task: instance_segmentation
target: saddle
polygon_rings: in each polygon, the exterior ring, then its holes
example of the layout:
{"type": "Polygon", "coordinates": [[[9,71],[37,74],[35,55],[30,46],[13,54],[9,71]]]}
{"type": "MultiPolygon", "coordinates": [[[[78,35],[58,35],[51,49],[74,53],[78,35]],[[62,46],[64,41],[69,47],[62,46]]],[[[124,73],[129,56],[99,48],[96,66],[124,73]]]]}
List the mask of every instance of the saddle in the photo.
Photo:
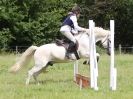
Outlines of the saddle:
{"type": "Polygon", "coordinates": [[[61,39],[63,40],[58,39],[57,38],[55,42],[57,46],[62,46],[67,50],[69,46],[69,42],[65,42],[65,40],[61,39]]]}
{"type": "Polygon", "coordinates": [[[78,54],[77,51],[79,44],[78,46],[78,42],[75,43],[77,44],[71,47],[72,42],[69,40],[62,40],[56,39],[56,42],[55,42],[57,46],[63,46],[66,50],[66,56],[69,60],[70,59],[69,55],[73,53],[74,53],[78,61],[79,58],[80,59],[78,54]]]}

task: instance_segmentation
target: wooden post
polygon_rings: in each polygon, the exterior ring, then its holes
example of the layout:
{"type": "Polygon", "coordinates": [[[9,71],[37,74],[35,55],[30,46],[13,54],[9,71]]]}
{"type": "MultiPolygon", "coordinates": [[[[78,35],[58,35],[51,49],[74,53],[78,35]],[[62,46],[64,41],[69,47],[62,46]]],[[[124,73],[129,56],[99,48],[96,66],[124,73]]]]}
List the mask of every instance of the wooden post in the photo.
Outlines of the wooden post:
{"type": "Polygon", "coordinates": [[[122,47],[120,43],[119,45],[119,52],[120,56],[122,52],[122,47]]]}

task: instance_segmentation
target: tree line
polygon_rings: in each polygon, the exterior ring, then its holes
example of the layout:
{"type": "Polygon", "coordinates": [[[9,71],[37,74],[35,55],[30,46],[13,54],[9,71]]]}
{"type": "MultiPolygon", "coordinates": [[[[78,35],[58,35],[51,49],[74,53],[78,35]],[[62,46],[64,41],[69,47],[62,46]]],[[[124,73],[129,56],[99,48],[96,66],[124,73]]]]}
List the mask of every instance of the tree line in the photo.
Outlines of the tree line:
{"type": "Polygon", "coordinates": [[[133,1],[131,0],[1,0],[0,3],[0,47],[1,49],[6,48],[5,50],[12,47],[13,46],[21,46],[40,45],[54,41],[57,38],[61,38],[62,36],[59,30],[63,20],[67,15],[67,13],[72,10],[71,9],[75,3],[79,5],[82,9],[81,16],[79,20],[79,25],[88,28],[88,20],[91,19],[95,21],[96,22],[96,26],[102,27],[106,29],[109,29],[109,20],[113,19],[114,21],[115,19],[115,43],[116,45],[120,44],[129,46],[133,45],[133,14],[133,1]]]}

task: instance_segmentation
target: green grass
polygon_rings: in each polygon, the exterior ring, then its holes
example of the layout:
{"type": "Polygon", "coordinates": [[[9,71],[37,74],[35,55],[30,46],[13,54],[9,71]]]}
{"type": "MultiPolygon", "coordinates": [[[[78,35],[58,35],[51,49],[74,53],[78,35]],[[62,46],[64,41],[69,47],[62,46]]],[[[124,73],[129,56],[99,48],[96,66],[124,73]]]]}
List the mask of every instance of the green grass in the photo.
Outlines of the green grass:
{"type": "MultiPolygon", "coordinates": [[[[1,55],[0,56],[0,99],[132,99],[133,97],[133,56],[131,55],[117,55],[115,58],[115,64],[117,68],[118,73],[117,86],[117,90],[112,92],[109,88],[109,65],[110,63],[109,56],[105,55],[101,55],[101,57],[99,63],[99,76],[98,81],[99,91],[95,91],[89,88],[84,89],[80,90],[80,89],[73,81],[73,63],[63,64],[57,64],[53,66],[48,67],[47,71],[49,72],[45,73],[42,73],[39,77],[39,81],[43,82],[39,86],[35,84],[33,78],[31,81],[30,85],[28,86],[25,85],[25,80],[27,75],[27,71],[32,67],[33,63],[32,61],[27,67],[25,66],[18,74],[14,74],[8,73],[8,70],[11,65],[15,63],[16,57],[15,55],[11,54],[3,54],[1,55]]],[[[81,60],[80,63],[80,73],[84,75],[89,75],[88,71],[88,67],[81,64],[83,60],[81,60]]]]}

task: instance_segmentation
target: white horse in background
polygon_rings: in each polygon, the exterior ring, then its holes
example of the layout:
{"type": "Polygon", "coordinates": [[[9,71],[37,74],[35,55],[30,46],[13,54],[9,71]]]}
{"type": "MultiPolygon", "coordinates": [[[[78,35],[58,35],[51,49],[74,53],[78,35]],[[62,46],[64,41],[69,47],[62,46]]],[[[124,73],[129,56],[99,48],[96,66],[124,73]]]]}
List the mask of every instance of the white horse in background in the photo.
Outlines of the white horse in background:
{"type": "MultiPolygon", "coordinates": [[[[28,85],[30,81],[31,77],[33,77],[35,79],[36,83],[39,83],[37,79],[37,77],[41,72],[41,71],[46,69],[48,65],[52,62],[53,63],[60,63],[71,62],[76,60],[76,58],[73,54],[72,57],[72,59],[65,58],[66,50],[63,46],[58,46],[58,45],[54,43],[49,43],[51,44],[46,44],[39,47],[35,46],[31,46],[25,51],[17,62],[11,67],[9,71],[12,72],[17,72],[22,66],[26,65],[26,63],[30,61],[28,60],[32,58],[30,57],[34,55],[34,59],[35,63],[34,67],[31,68],[28,72],[28,76],[26,80],[26,84],[28,85]]],[[[80,58],[88,59],[90,55],[89,50],[89,29],[85,32],[80,33],[77,35],[75,35],[75,37],[77,40],[79,44],[78,50],[77,51],[79,54],[80,58]]],[[[109,47],[110,41],[110,31],[108,30],[102,29],[104,28],[95,27],[94,31],[95,37],[96,42],[101,41],[102,44],[104,48],[111,48],[109,47]]],[[[98,52],[97,55],[98,57],[98,52]]]]}

